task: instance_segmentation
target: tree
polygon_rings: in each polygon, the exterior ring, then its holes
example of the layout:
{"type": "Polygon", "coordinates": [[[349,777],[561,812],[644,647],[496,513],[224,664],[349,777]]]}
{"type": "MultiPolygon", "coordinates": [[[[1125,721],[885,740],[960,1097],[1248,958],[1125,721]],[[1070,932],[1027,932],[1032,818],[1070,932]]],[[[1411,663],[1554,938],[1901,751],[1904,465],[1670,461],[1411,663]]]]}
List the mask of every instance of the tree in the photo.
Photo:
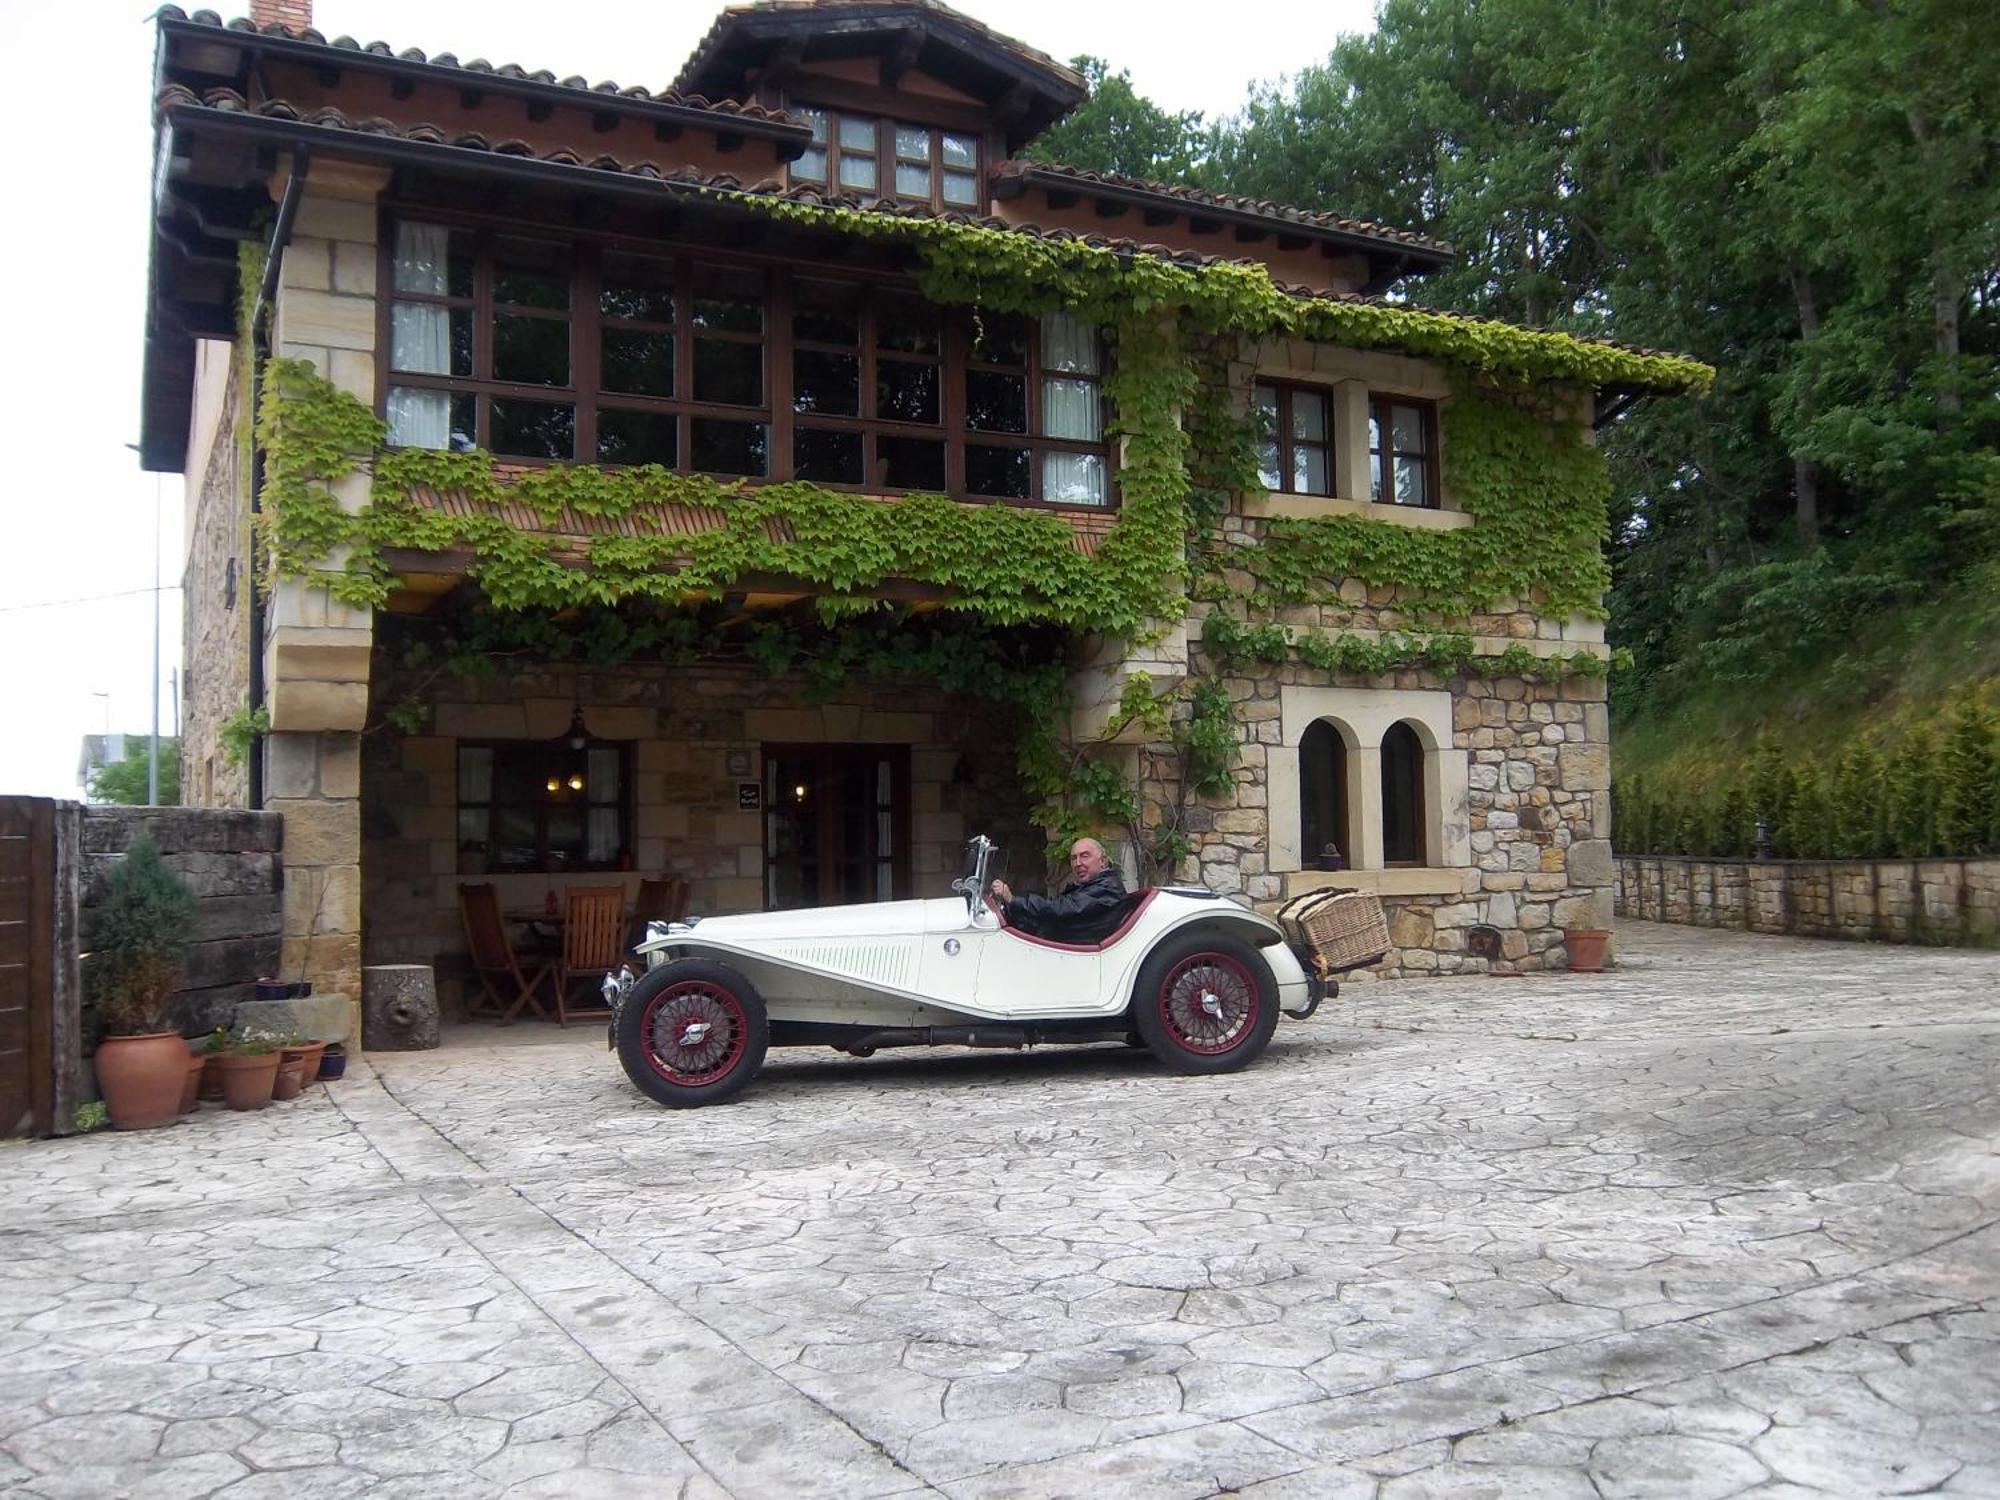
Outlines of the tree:
{"type": "MultiPolygon", "coordinates": [[[[126,754],[120,760],[108,763],[92,773],[87,790],[92,802],[144,806],[148,801],[150,737],[126,737],[126,754]]],[[[179,739],[161,737],[159,758],[159,803],[170,807],[181,802],[179,767],[179,739]]]]}
{"type": "Polygon", "coordinates": [[[1023,154],[1032,159],[1096,171],[1181,184],[1190,183],[1205,149],[1206,135],[1200,112],[1167,112],[1134,91],[1128,71],[1111,72],[1103,59],[1081,54],[1070,64],[1084,75],[1090,86],[1090,96],[1075,111],[1033,141],[1023,154]]]}

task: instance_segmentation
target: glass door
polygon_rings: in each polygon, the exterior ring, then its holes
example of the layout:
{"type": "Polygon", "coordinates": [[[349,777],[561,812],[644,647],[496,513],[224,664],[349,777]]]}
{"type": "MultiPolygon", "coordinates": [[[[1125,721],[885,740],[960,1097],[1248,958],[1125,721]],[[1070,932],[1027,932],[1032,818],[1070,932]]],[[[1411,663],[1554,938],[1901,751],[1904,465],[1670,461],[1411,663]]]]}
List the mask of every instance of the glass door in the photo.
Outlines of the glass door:
{"type": "Polygon", "coordinates": [[[901,745],[764,746],[765,898],[767,910],[899,900],[908,890],[908,748],[901,745]]]}

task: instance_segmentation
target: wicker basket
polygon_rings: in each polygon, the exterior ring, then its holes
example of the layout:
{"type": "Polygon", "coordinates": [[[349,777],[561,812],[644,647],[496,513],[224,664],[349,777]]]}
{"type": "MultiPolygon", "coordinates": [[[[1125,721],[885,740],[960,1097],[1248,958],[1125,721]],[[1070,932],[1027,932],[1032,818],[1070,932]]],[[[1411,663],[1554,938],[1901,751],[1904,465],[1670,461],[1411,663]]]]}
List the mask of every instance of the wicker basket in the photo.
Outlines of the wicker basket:
{"type": "Polygon", "coordinates": [[[1392,947],[1386,917],[1376,894],[1348,889],[1328,889],[1307,893],[1291,900],[1279,912],[1277,918],[1293,941],[1309,949],[1322,976],[1375,963],[1392,947]]]}

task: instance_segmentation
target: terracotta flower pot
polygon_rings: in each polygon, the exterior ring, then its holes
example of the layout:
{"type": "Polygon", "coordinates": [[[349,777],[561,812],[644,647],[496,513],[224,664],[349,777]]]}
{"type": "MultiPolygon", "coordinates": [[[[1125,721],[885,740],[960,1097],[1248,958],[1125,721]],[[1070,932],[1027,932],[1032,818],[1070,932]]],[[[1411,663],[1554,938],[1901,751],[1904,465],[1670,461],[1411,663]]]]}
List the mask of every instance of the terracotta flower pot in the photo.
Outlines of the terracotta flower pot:
{"type": "Polygon", "coordinates": [[[221,1103],[224,1099],[222,1076],[219,1064],[221,1054],[211,1052],[206,1054],[198,1088],[198,1100],[204,1102],[221,1103]]]}
{"type": "Polygon", "coordinates": [[[94,1059],[99,1085],[112,1126],[120,1131],[153,1128],[174,1122],[180,1112],[180,1101],[189,1070],[186,1043],[176,1031],[126,1037],[107,1037],[98,1047],[94,1059]]]}
{"type": "MultiPolygon", "coordinates": [[[[296,1061],[300,1064],[301,1087],[316,1081],[326,1044],[322,1042],[312,1042],[281,1048],[282,1068],[296,1061]]],[[[277,1097],[293,1097],[281,1094],[277,1097]]]]}
{"type": "Polygon", "coordinates": [[[233,1110],[246,1111],[260,1109],[271,1101],[281,1058],[277,1051],[248,1055],[224,1054],[215,1058],[215,1065],[222,1079],[225,1103],[233,1110]]]}
{"type": "Polygon", "coordinates": [[[1572,972],[1595,973],[1603,970],[1607,947],[1612,935],[1610,931],[1599,929],[1565,928],[1562,933],[1569,956],[1569,966],[1572,972]]]}
{"type": "Polygon", "coordinates": [[[208,1058],[207,1052],[190,1050],[187,1059],[186,1075],[180,1102],[180,1113],[185,1114],[198,1111],[200,1087],[205,1077],[208,1058]]]}
{"type": "Polygon", "coordinates": [[[282,1056],[275,1077],[271,1098],[275,1101],[287,1101],[297,1097],[303,1086],[303,1056],[289,1055],[282,1056]]]}

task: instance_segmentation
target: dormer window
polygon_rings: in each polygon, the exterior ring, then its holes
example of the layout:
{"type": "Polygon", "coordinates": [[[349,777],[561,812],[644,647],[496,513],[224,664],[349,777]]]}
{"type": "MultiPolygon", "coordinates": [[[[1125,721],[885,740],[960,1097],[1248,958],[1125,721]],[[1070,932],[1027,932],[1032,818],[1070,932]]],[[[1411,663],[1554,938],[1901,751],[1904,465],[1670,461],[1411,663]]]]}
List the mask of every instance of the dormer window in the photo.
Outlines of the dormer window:
{"type": "Polygon", "coordinates": [[[814,143],[789,168],[792,182],[827,187],[829,191],[869,197],[890,197],[939,209],[975,211],[983,207],[979,138],[975,133],[793,103],[786,112],[812,129],[814,143]]]}

